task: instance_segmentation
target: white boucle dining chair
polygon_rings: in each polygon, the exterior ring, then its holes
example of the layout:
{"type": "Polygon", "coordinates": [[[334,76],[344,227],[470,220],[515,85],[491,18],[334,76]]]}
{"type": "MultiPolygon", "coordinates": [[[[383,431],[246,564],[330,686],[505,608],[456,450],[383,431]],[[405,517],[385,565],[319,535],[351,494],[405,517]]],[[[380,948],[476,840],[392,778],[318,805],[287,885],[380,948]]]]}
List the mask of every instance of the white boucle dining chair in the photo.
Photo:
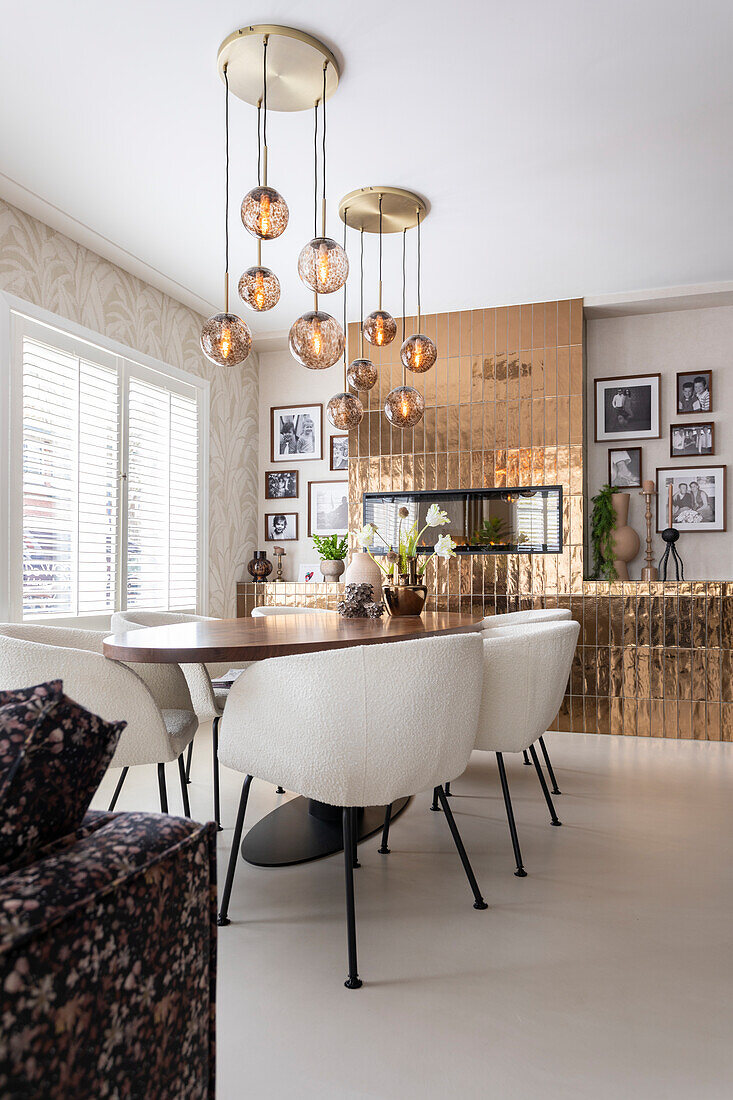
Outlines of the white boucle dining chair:
{"type": "Polygon", "coordinates": [[[483,680],[482,696],[475,749],[496,753],[502,790],[516,863],[516,876],[525,875],[503,757],[503,753],[529,751],[550,813],[552,825],[560,826],[534,745],[556,717],[566,689],[579,633],[579,623],[572,621],[529,623],[527,625],[494,630],[484,637],[483,680]]]}
{"type": "Polygon", "coordinates": [[[185,679],[177,665],[139,664],[134,670],[125,664],[107,659],[102,652],[102,643],[108,632],[23,624],[0,624],[0,689],[16,689],[55,679],[62,679],[65,694],[107,721],[127,721],[109,766],[123,769],[109,808],[114,808],[130,766],[157,764],[161,812],[169,812],[164,763],[178,760],[184,813],[190,816],[183,752],[193,738],[197,725],[185,679]]]}
{"type": "MultiPolygon", "coordinates": [[[[570,609],[554,608],[534,609],[489,616],[482,621],[481,626],[485,637],[489,636],[487,631],[532,624],[571,620],[572,616],[570,609]]],[[[540,736],[539,743],[552,785],[552,793],[556,795],[561,794],[547,748],[545,743],[544,736],[540,736]]],[[[531,761],[526,750],[523,755],[525,765],[531,765],[531,761]]]]}
{"type": "MultiPolygon", "coordinates": [[[[178,666],[186,680],[193,708],[199,724],[212,721],[213,762],[213,795],[214,817],[218,830],[222,828],[221,824],[218,757],[218,726],[229,691],[218,691],[213,687],[212,678],[223,674],[229,670],[229,664],[217,663],[210,664],[186,663],[178,666]]],[[[111,618],[111,634],[119,634],[138,629],[203,621],[211,621],[210,617],[185,613],[125,610],[113,614],[111,618]]],[[[189,745],[186,763],[186,783],[190,782],[190,773],[193,745],[193,739],[189,745]]]]}
{"type": "Polygon", "coordinates": [[[464,770],[475,741],[481,694],[483,643],[479,633],[373,645],[266,660],[252,666],[234,682],[220,728],[220,762],[245,774],[218,921],[220,925],[230,924],[228,910],[252,777],[273,781],[281,779],[291,791],[342,809],[348,943],[348,989],[361,987],[357,966],[353,871],[356,847],[355,824],[357,808],[385,804],[435,786],[474,896],[474,908],[486,908],[442,787],[445,777],[454,777],[464,770]]]}

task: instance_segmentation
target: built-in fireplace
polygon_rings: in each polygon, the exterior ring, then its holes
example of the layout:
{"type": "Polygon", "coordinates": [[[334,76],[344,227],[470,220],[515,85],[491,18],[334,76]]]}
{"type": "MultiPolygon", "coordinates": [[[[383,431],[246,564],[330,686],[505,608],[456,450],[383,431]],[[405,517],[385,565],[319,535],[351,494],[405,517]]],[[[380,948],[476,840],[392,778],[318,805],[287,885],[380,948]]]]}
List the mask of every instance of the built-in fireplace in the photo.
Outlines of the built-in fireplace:
{"type": "Polygon", "coordinates": [[[373,553],[387,552],[384,543],[396,546],[400,524],[403,532],[416,522],[420,531],[426,524],[428,511],[433,504],[447,514],[450,522],[438,528],[427,527],[419,541],[418,552],[431,550],[438,534],[449,534],[456,544],[456,552],[460,554],[559,554],[563,549],[562,485],[545,485],[510,488],[487,488],[463,490],[418,491],[382,493],[370,492],[363,494],[363,521],[375,526],[384,540],[375,539],[373,553]]]}

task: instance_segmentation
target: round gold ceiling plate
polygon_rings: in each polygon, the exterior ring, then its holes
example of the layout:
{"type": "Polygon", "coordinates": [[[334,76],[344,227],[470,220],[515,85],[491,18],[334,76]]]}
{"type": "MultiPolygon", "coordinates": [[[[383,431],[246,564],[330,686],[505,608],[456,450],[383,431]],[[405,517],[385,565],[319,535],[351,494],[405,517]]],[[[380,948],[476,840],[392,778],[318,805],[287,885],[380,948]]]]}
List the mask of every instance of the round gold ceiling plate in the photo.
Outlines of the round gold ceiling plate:
{"type": "Polygon", "coordinates": [[[311,109],[322,96],[324,63],[328,62],[326,73],[326,99],[330,98],[336,90],[339,80],[339,67],[333,52],[317,39],[298,29],[275,25],[253,25],[238,30],[229,35],[219,47],[217,62],[219,75],[223,79],[225,65],[230,91],[241,100],[256,106],[263,96],[263,59],[264,41],[267,36],[267,109],[281,112],[292,112],[311,109]]]}
{"type": "Polygon", "coordinates": [[[429,205],[425,199],[413,192],[399,187],[384,186],[382,187],[364,187],[351,192],[341,199],[339,205],[339,216],[351,228],[355,228],[370,233],[379,233],[379,200],[382,196],[382,233],[394,233],[413,228],[417,225],[418,211],[421,223],[429,213],[429,205]]]}

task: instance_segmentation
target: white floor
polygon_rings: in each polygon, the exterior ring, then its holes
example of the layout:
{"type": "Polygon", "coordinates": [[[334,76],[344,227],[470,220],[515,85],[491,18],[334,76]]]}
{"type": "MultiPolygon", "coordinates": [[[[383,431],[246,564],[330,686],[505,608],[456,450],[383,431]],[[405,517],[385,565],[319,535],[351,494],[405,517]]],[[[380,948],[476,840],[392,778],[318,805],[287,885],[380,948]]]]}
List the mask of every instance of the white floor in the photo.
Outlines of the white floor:
{"type": "MultiPolygon", "coordinates": [[[[347,991],[342,857],[298,867],[268,871],[239,862],[231,906],[232,925],[220,930],[217,1045],[218,1097],[401,1100],[454,1097],[559,1100],[684,1100],[728,1100],[733,1094],[733,870],[733,745],[553,733],[547,739],[563,794],[555,799],[563,827],[551,829],[534,771],[512,756],[507,763],[528,878],[516,878],[494,759],[476,753],[466,776],[455,782],[452,807],[490,909],[477,912],[442,814],[429,812],[429,795],[419,795],[393,827],[389,857],[377,854],[378,838],[362,843],[355,886],[361,991],[347,991]]],[[[210,740],[203,731],[197,738],[191,793],[193,815],[210,817],[210,740]]],[[[155,768],[133,769],[117,808],[158,808],[155,768]]],[[[220,834],[219,884],[223,884],[241,778],[222,768],[224,832],[220,834]]],[[[279,803],[271,785],[254,783],[248,811],[249,824],[279,803]]],[[[170,765],[168,784],[172,812],[181,809],[176,770],[170,765]]],[[[113,772],[105,780],[94,806],[105,806],[117,777],[113,772]]]]}

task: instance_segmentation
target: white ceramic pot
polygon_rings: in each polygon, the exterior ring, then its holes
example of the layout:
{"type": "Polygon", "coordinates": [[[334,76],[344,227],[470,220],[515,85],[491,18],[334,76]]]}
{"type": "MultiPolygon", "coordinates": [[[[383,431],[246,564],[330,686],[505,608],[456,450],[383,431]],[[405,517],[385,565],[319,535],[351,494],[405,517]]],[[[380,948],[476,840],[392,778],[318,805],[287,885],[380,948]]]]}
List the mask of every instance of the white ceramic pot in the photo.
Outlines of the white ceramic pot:
{"type": "Polygon", "coordinates": [[[344,583],[368,583],[372,585],[375,594],[374,599],[378,600],[384,576],[378,566],[365,551],[354,551],[351,555],[350,562],[344,575],[344,583]]]}

